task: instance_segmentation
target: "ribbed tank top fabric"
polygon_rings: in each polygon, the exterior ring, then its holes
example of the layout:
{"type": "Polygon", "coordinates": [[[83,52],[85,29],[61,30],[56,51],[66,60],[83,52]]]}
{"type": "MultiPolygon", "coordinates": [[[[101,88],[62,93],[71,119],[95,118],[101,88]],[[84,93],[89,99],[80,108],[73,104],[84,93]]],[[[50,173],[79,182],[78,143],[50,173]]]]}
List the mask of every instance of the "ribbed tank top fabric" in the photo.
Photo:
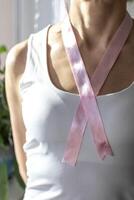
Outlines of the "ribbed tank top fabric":
{"type": "Polygon", "coordinates": [[[114,152],[114,156],[108,157],[104,160],[100,160],[97,155],[95,147],[92,140],[90,128],[87,125],[85,132],[77,164],[74,168],[61,162],[63,155],[67,138],[74,114],[80,102],[80,96],[57,88],[52,82],[48,73],[46,44],[47,38],[47,33],[50,26],[49,25],[37,33],[33,33],[29,36],[28,43],[28,49],[25,70],[20,80],[20,89],[23,120],[26,128],[26,141],[23,147],[27,158],[26,165],[28,178],[24,196],[24,200],[111,200],[115,199],[120,200],[129,200],[134,199],[134,161],[133,157],[134,149],[134,82],[128,87],[118,92],[97,96],[97,101],[107,134],[108,139],[114,152]]]}

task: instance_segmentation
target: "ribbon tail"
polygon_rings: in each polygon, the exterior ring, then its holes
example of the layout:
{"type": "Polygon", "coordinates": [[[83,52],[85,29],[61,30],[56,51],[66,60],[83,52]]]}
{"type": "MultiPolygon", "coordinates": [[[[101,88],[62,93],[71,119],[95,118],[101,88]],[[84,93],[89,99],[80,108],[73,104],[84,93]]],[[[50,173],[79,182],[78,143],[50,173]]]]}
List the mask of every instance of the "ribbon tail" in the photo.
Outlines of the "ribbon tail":
{"type": "Polygon", "coordinates": [[[86,118],[88,118],[88,122],[90,126],[92,137],[96,147],[98,154],[101,159],[103,159],[108,155],[113,155],[112,149],[108,141],[108,139],[106,135],[106,130],[105,132],[104,125],[102,119],[100,115],[99,109],[98,109],[96,100],[95,96],[93,97],[87,96],[89,97],[82,95],[83,108],[85,112],[86,118]],[[89,100],[90,97],[90,102],[89,100]]]}
{"type": "Polygon", "coordinates": [[[68,137],[66,146],[64,156],[62,160],[62,162],[70,164],[72,166],[74,166],[76,164],[78,156],[80,149],[84,134],[87,122],[87,118],[86,120],[83,108],[81,101],[76,112],[73,118],[73,120],[70,131],[68,137]]]}

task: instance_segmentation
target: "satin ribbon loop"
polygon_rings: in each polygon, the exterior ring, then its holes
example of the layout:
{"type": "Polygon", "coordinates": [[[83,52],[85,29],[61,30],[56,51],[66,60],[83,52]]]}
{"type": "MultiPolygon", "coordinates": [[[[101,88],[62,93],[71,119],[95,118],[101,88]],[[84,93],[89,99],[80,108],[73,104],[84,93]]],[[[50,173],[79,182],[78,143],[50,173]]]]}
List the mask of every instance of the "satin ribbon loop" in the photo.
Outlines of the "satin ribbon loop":
{"type": "Polygon", "coordinates": [[[65,5],[66,13],[66,17],[63,24],[62,29],[62,36],[64,45],[74,79],[76,83],[77,88],[80,95],[80,103],[74,115],[72,123],[68,137],[66,146],[62,162],[70,165],[75,166],[77,161],[80,150],[81,145],[87,123],[89,124],[91,130],[93,141],[96,147],[99,156],[102,160],[108,155],[113,155],[113,152],[108,140],[99,108],[97,103],[96,96],[99,92],[107,77],[111,69],[119,55],[121,50],[125,43],[131,30],[133,23],[133,21],[127,11],[123,20],[118,29],[114,35],[107,49],[97,67],[93,75],[90,79],[87,74],[85,66],[81,56],[73,30],[67,9],[66,4],[65,5]]]}

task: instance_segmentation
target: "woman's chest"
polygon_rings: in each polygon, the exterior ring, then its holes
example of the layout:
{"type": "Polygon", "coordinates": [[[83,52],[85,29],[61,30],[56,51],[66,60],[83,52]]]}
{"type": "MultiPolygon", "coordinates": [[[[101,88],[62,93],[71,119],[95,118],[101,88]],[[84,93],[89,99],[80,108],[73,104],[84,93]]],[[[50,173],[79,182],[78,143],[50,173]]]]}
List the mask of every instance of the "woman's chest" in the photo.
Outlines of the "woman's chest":
{"type": "MultiPolygon", "coordinates": [[[[65,146],[71,125],[74,115],[79,104],[79,100],[78,96],[67,96],[67,94],[61,93],[57,93],[48,87],[43,87],[39,84],[35,83],[32,87],[28,89],[23,98],[22,106],[23,116],[25,124],[27,130],[27,134],[29,134],[30,138],[35,138],[39,141],[46,142],[51,146],[55,146],[55,148],[59,148],[65,146]]],[[[99,109],[103,120],[107,135],[111,145],[117,156],[118,157],[114,157],[122,160],[129,159],[128,155],[129,157],[134,151],[134,127],[133,123],[134,115],[134,85],[126,90],[116,94],[109,96],[104,96],[97,98],[99,109]]],[[[95,147],[92,141],[92,134],[90,128],[90,124],[87,124],[85,131],[80,158],[82,160],[93,159],[98,159],[96,154],[95,147]]]]}
{"type": "MultiPolygon", "coordinates": [[[[102,95],[120,91],[121,90],[128,87],[134,80],[134,58],[133,54],[134,50],[134,40],[131,36],[127,42],[122,49],[112,68],[109,72],[107,77],[103,85],[98,94],[98,95],[102,95]]],[[[52,43],[49,40],[49,47],[47,57],[48,61],[47,65],[50,79],[55,86],[60,89],[64,91],[67,91],[73,93],[77,93],[78,95],[78,91],[69,63],[61,37],[59,37],[56,41],[52,43]]],[[[101,46],[102,47],[97,47],[93,49],[88,48],[86,45],[80,45],[79,48],[81,55],[82,58],[85,65],[86,71],[90,81],[92,77],[105,53],[108,49],[101,46]]],[[[109,61],[111,59],[112,55],[109,57],[109,61]]]]}

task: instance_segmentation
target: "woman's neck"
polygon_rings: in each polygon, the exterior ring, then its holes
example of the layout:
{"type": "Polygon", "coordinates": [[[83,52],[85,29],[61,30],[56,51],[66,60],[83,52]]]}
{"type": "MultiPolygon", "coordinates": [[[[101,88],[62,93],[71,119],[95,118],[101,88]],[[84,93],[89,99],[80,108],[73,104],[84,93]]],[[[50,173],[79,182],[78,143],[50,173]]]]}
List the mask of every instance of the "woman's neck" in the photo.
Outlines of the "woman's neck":
{"type": "Polygon", "coordinates": [[[71,0],[69,14],[74,31],[76,35],[80,41],[81,44],[85,44],[89,46],[90,47],[94,47],[99,43],[103,44],[104,47],[106,47],[109,41],[125,16],[126,12],[126,0],[71,0]]]}

